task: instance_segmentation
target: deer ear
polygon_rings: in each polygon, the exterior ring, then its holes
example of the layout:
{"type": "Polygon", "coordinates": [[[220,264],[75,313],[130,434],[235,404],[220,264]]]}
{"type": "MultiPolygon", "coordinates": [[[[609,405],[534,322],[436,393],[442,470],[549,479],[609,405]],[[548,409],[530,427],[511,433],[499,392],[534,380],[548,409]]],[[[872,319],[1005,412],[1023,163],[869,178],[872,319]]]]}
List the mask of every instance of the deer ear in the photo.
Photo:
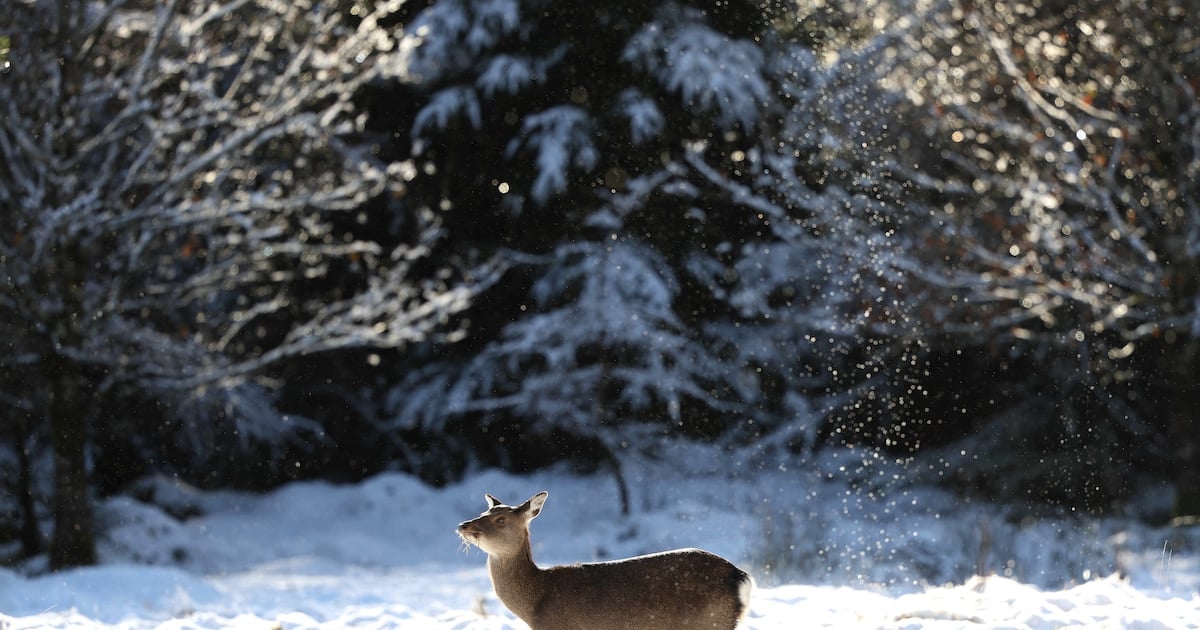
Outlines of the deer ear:
{"type": "Polygon", "coordinates": [[[539,515],[545,502],[548,497],[548,492],[543,491],[528,500],[523,507],[525,509],[529,511],[529,519],[531,520],[539,515]]]}
{"type": "Polygon", "coordinates": [[[489,494],[485,494],[485,499],[490,509],[503,504],[500,500],[489,494]]]}

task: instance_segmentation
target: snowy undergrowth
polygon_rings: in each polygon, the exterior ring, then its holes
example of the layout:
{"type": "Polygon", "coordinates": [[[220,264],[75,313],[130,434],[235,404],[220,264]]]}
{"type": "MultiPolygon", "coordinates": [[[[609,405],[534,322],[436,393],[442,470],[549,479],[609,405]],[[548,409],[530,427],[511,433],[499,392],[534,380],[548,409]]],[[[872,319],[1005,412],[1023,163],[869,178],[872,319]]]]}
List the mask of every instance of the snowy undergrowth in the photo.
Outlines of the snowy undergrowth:
{"type": "Polygon", "coordinates": [[[532,528],[535,558],[542,564],[608,559],[681,546],[704,546],[749,568],[760,584],[752,608],[750,628],[794,628],[799,614],[807,627],[1101,627],[1196,628],[1200,618],[1200,532],[1195,528],[1152,528],[1126,518],[1021,519],[996,506],[962,502],[944,491],[902,484],[893,470],[851,450],[829,455],[801,471],[764,463],[732,462],[722,453],[698,448],[625,464],[633,515],[622,516],[614,478],[549,471],[523,477],[484,471],[452,486],[435,490],[401,474],[382,474],[358,484],[295,483],[263,496],[226,492],[201,493],[163,479],[147,481],[140,494],[153,497],[153,505],[122,496],[105,501],[97,510],[103,533],[100,567],[29,578],[0,569],[0,628],[330,628],[353,627],[442,628],[520,628],[491,592],[480,551],[462,547],[454,533],[455,524],[484,510],[483,492],[517,503],[546,488],[552,496],[532,528]],[[972,578],[977,566],[995,576],[972,578]]]}

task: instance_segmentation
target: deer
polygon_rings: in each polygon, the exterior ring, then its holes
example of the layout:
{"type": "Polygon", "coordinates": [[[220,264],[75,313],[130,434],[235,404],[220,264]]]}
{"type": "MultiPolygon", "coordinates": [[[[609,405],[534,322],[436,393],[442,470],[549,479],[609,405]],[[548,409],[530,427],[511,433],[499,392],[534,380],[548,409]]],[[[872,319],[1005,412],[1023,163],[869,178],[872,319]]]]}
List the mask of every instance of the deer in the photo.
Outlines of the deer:
{"type": "Polygon", "coordinates": [[[465,545],[478,547],[487,554],[487,567],[495,593],[503,604],[533,630],[735,630],[748,613],[753,581],[750,575],[718,555],[695,548],[673,550],[619,560],[539,568],[533,560],[529,524],[541,513],[549,492],[542,491],[518,506],[507,505],[489,494],[484,494],[488,509],[475,518],[458,524],[457,533],[465,545]]]}

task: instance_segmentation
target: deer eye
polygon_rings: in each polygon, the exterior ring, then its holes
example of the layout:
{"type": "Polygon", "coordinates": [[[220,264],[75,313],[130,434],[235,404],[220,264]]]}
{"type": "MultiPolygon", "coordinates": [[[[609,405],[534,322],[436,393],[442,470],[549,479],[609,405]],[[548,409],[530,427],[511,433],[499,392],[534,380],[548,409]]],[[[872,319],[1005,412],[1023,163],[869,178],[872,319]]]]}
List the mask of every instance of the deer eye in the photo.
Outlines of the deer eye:
{"type": "Polygon", "coordinates": [[[505,524],[506,518],[503,516],[500,516],[496,517],[495,522],[497,525],[501,525],[505,524]]]}

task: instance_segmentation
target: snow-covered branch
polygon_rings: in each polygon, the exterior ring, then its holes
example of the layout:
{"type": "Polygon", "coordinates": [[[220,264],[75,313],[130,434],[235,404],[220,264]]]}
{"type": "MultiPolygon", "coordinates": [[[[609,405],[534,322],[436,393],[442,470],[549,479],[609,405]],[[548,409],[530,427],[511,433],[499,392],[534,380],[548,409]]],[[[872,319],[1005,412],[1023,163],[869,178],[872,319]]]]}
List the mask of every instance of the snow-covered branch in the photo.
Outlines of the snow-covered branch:
{"type": "MultiPolygon", "coordinates": [[[[952,273],[943,273],[920,257],[904,263],[909,273],[973,309],[983,304],[988,317],[970,317],[969,330],[1037,336],[1038,330],[1063,339],[1114,331],[1122,344],[1178,325],[1180,311],[1192,311],[1175,280],[1178,267],[1195,261],[1171,232],[1195,233],[1196,214],[1184,211],[1183,196],[1169,169],[1158,167],[1166,130],[1183,127],[1197,115],[1196,99],[1169,94],[1187,83],[1162,82],[1154,99],[1135,92],[1146,89],[1122,70],[1134,59],[1160,59],[1159,69],[1173,68],[1170,46],[1152,50],[1099,16],[1064,25],[1053,15],[1026,16],[1027,30],[1012,29],[1014,7],[1001,2],[972,11],[934,10],[907,38],[911,46],[933,54],[938,40],[949,54],[910,57],[929,64],[897,64],[885,81],[907,92],[915,106],[933,108],[930,163],[896,163],[897,172],[919,186],[911,208],[924,210],[955,231],[940,253],[955,263],[952,273]],[[1182,104],[1174,119],[1140,115],[1141,103],[1160,101],[1182,104]],[[936,206],[925,199],[942,199],[936,206]]],[[[928,242],[944,241],[930,233],[928,242]]]]}
{"type": "Polygon", "coordinates": [[[314,353],[366,347],[397,348],[441,335],[454,338],[453,317],[501,272],[498,263],[460,270],[442,269],[426,278],[428,253],[441,234],[435,220],[412,220],[413,233],[380,234],[360,227],[369,220],[367,202],[384,191],[386,165],[378,162],[362,138],[363,114],[354,100],[363,86],[376,78],[399,33],[383,29],[378,20],[399,9],[401,2],[378,2],[372,13],[345,20],[336,6],[249,0],[201,4],[179,0],[155,6],[65,4],[66,25],[86,21],[87,28],[60,28],[43,2],[26,3],[15,10],[11,71],[0,84],[0,148],[1,258],[7,289],[0,301],[4,330],[15,346],[5,357],[57,355],[107,374],[108,383],[128,383],[149,391],[237,389],[277,362],[314,353]]]}

